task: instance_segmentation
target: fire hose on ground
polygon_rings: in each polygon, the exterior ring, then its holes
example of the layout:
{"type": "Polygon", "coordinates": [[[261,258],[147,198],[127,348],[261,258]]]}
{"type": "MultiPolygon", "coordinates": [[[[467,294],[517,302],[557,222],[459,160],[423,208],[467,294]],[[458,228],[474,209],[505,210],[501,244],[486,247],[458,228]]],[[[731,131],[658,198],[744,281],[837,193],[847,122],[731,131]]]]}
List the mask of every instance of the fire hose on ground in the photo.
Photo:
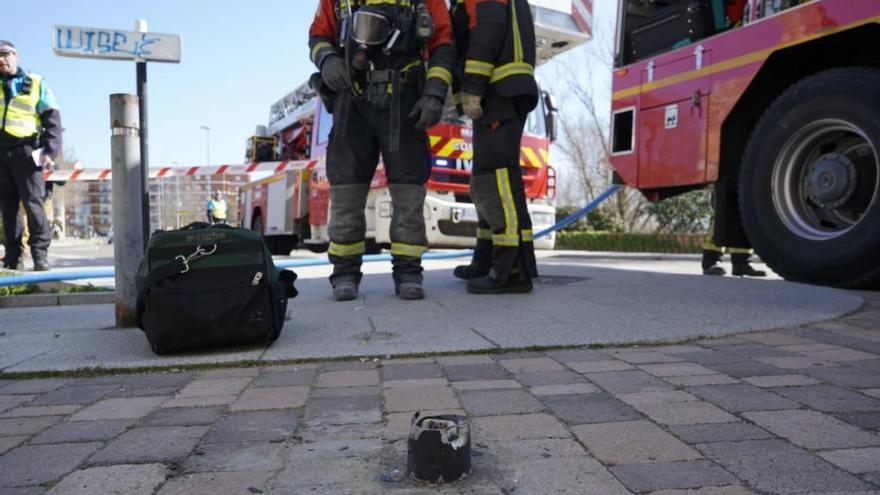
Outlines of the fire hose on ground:
{"type": "MultiPolygon", "coordinates": [[[[111,278],[115,277],[115,270],[111,268],[98,269],[64,272],[46,272],[0,278],[0,287],[16,285],[91,279],[111,278]]],[[[602,203],[619,189],[621,185],[613,185],[582,208],[574,212],[554,225],[535,234],[535,238],[539,238],[560,230],[575,222],[602,203]]],[[[284,260],[276,261],[275,265],[279,268],[293,268],[328,265],[329,261],[325,259],[307,259],[305,260],[284,260]]],[[[472,255],[473,250],[459,250],[450,252],[426,253],[422,258],[428,260],[447,259],[458,258],[472,255]]],[[[364,255],[363,262],[371,262],[390,261],[392,258],[390,254],[364,255]]]]}

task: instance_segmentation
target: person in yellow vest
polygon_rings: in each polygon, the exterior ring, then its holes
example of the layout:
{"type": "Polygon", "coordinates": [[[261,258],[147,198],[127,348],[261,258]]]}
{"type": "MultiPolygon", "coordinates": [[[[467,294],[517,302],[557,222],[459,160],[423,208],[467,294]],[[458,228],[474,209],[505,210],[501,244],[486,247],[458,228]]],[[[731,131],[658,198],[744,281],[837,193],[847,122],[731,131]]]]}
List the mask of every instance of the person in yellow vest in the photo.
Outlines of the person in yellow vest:
{"type": "Polygon", "coordinates": [[[44,210],[45,187],[43,172],[54,165],[54,160],[61,150],[62,129],[59,109],[53,93],[44,79],[37,74],[24,72],[18,65],[18,53],[13,44],[8,41],[0,40],[0,119],[0,206],[5,234],[5,249],[4,268],[21,269],[22,241],[22,225],[18,216],[19,201],[24,205],[30,236],[28,240],[35,270],[44,271],[50,269],[47,257],[52,234],[44,210]]]}
{"type": "Polygon", "coordinates": [[[208,201],[207,208],[207,215],[209,223],[214,224],[223,223],[227,223],[227,212],[228,208],[227,203],[219,189],[214,192],[214,197],[208,201]]]}

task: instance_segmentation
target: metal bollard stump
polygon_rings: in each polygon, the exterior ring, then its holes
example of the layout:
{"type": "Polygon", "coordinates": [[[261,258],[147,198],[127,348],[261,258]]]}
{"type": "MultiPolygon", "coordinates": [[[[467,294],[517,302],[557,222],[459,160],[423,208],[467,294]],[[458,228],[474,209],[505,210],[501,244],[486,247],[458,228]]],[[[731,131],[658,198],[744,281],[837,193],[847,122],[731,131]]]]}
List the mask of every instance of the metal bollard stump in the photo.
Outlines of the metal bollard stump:
{"type": "Polygon", "coordinates": [[[407,468],[411,476],[419,480],[433,482],[450,482],[465,478],[471,473],[471,454],[470,421],[467,417],[456,415],[421,416],[419,411],[412,417],[410,434],[408,440],[408,453],[407,468]]]}
{"type": "Polygon", "coordinates": [[[136,287],[136,276],[139,264],[143,254],[144,236],[142,206],[139,193],[143,189],[140,152],[138,147],[139,129],[138,99],[135,95],[121,94],[111,94],[110,99],[112,186],[112,223],[114,231],[114,257],[116,294],[115,299],[116,326],[120,328],[134,327],[135,323],[137,292],[136,287]]]}

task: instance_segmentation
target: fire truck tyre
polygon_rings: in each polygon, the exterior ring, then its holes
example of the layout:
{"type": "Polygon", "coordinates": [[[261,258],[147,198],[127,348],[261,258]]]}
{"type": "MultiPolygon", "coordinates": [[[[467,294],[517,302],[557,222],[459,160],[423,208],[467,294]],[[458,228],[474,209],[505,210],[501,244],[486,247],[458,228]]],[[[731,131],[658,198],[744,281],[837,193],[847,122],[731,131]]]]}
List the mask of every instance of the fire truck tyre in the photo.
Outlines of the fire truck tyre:
{"type": "Polygon", "coordinates": [[[813,75],[790,87],[767,109],[756,126],[744,153],[739,182],[739,200],[744,227],[756,251],[767,265],[786,279],[847,288],[880,288],[880,199],[880,70],[869,68],[838,68],[813,75]]]}

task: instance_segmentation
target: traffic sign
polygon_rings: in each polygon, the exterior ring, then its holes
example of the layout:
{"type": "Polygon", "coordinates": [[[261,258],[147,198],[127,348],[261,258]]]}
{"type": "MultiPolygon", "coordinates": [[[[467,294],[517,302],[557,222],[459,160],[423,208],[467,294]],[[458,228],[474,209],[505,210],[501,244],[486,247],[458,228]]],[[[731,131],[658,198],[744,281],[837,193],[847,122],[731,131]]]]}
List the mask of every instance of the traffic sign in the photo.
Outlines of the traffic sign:
{"type": "Polygon", "coordinates": [[[98,28],[56,25],[53,29],[53,49],[56,55],[62,56],[107,59],[179,63],[181,58],[181,39],[180,35],[98,28]]]}

